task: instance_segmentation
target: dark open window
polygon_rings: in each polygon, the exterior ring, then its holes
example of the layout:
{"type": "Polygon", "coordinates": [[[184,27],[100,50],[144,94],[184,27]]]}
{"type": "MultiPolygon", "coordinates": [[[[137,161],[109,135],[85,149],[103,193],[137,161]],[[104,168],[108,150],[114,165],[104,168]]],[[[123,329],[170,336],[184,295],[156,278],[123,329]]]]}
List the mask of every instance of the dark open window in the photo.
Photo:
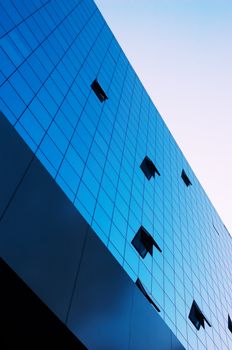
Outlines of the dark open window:
{"type": "Polygon", "coordinates": [[[137,286],[149,302],[159,313],[160,311],[160,310],[157,305],[156,305],[152,299],[148,294],[145,289],[139,278],[136,280],[136,284],[137,286]]]}
{"type": "Polygon", "coordinates": [[[183,180],[187,187],[191,185],[192,185],[192,184],[189,178],[185,172],[186,171],[182,170],[181,176],[183,180]]]}
{"type": "Polygon", "coordinates": [[[201,325],[204,329],[205,328],[204,321],[211,327],[211,325],[200,309],[195,301],[195,299],[192,304],[192,306],[189,314],[189,318],[193,324],[196,328],[198,331],[200,328],[201,325]]]}
{"type": "Polygon", "coordinates": [[[106,94],[102,88],[96,78],[93,82],[92,81],[91,87],[100,101],[103,102],[108,99],[107,95],[106,94]]]}
{"type": "Polygon", "coordinates": [[[142,258],[146,258],[145,257],[148,252],[152,257],[153,251],[153,246],[154,246],[161,252],[162,252],[160,248],[156,242],[153,238],[143,226],[141,226],[132,241],[132,244],[135,248],[142,258]]]}
{"type": "Polygon", "coordinates": [[[213,221],[213,225],[214,229],[217,233],[219,236],[219,230],[217,229],[215,224],[214,223],[213,221]]]}
{"type": "Polygon", "coordinates": [[[232,334],[232,321],[229,315],[228,316],[228,328],[232,334]]]}
{"type": "Polygon", "coordinates": [[[160,174],[158,170],[157,169],[154,164],[149,157],[146,156],[142,162],[140,166],[144,174],[147,178],[149,180],[152,178],[150,177],[155,177],[156,172],[160,177],[160,174]]]}

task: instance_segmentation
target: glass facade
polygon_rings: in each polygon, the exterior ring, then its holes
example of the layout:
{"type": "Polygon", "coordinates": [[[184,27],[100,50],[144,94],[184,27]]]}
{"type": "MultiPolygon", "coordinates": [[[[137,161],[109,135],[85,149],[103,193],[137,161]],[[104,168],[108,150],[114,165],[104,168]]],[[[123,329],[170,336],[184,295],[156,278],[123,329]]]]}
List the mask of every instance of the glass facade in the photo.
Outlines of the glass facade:
{"type": "Polygon", "coordinates": [[[53,1],[49,0],[1,0],[0,5],[0,34],[1,38],[0,69],[0,109],[8,119],[97,234],[134,281],[138,278],[161,311],[160,315],[188,350],[232,350],[232,335],[228,328],[228,314],[232,315],[232,239],[157,110],[96,6],[92,0],[53,1]],[[154,250],[143,258],[138,253],[131,242],[142,225],[163,251],[154,250]],[[188,317],[194,299],[212,325],[197,330],[188,317]],[[140,166],[146,155],[161,175],[147,178],[140,166]]]}

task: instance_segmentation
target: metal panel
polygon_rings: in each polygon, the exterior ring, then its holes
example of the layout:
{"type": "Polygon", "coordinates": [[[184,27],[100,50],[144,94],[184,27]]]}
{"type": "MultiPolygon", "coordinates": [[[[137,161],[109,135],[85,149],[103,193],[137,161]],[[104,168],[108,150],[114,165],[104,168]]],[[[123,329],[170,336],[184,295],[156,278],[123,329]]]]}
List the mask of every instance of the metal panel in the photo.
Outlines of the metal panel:
{"type": "Polygon", "coordinates": [[[69,316],[67,325],[90,350],[128,349],[129,344],[130,322],[132,306],[132,300],[133,290],[129,282],[129,278],[121,267],[94,233],[89,232],[87,242],[77,282],[77,286],[75,291],[72,305],[69,316]]]}
{"type": "Polygon", "coordinates": [[[151,349],[164,350],[171,349],[171,332],[170,330],[161,318],[155,309],[151,306],[143,295],[138,288],[134,288],[134,297],[132,318],[131,325],[131,336],[130,349],[138,350],[143,349],[151,349]]]}
{"type": "MultiPolygon", "coordinates": [[[[38,160],[34,159],[28,171],[0,223],[0,254],[13,269],[52,310],[65,322],[66,316],[82,250],[87,224],[38,160]]],[[[7,147],[14,149],[17,144],[18,149],[10,163],[6,161],[10,173],[18,172],[18,160],[16,155],[24,152],[30,156],[30,152],[26,150],[24,143],[16,133],[10,147],[7,140],[11,135],[11,128],[7,129],[0,128],[0,139],[2,143],[0,150],[2,158],[7,147]],[[6,142],[3,143],[3,132],[6,142]]],[[[2,172],[0,178],[1,185],[7,188],[9,184],[2,172]]]]}
{"type": "Polygon", "coordinates": [[[23,175],[33,156],[33,154],[26,145],[22,142],[15,129],[11,126],[9,122],[0,111],[0,163],[1,167],[0,176],[0,217],[2,216],[5,209],[14,194],[16,188],[22,178],[23,175]]]}

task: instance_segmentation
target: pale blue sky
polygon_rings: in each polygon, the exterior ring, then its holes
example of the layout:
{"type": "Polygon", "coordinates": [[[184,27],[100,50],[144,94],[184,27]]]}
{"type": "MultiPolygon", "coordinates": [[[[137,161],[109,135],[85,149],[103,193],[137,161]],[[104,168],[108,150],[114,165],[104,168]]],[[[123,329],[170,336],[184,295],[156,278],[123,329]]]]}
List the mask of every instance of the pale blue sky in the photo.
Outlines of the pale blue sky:
{"type": "Polygon", "coordinates": [[[101,11],[137,73],[192,167],[228,229],[232,234],[232,0],[95,0],[101,11]]]}

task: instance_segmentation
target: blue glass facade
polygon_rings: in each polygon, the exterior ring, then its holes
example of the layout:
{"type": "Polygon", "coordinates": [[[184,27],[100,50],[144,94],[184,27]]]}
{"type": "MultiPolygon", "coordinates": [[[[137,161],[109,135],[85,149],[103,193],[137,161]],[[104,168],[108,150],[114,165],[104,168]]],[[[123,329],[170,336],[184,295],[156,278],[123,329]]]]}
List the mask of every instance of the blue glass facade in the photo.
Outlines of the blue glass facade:
{"type": "Polygon", "coordinates": [[[25,0],[15,1],[2,0],[0,4],[0,33],[1,37],[0,70],[0,109],[8,119],[97,234],[134,281],[139,278],[161,311],[160,315],[186,348],[192,350],[230,350],[232,346],[232,337],[227,325],[228,314],[232,315],[232,301],[231,297],[232,283],[232,240],[189,165],[96,6],[92,0],[47,1],[35,0],[29,2],[25,0]],[[149,253],[142,259],[131,242],[141,225],[151,234],[162,249],[162,254],[154,248],[152,257],[149,253]],[[197,331],[188,317],[194,299],[213,326],[197,331]],[[160,173],[149,181],[141,170],[140,165],[146,155],[152,160],[160,173]],[[109,98],[101,103],[91,87],[92,83],[96,78],[109,98]],[[191,183],[187,188],[181,176],[183,168],[191,183]]]}

